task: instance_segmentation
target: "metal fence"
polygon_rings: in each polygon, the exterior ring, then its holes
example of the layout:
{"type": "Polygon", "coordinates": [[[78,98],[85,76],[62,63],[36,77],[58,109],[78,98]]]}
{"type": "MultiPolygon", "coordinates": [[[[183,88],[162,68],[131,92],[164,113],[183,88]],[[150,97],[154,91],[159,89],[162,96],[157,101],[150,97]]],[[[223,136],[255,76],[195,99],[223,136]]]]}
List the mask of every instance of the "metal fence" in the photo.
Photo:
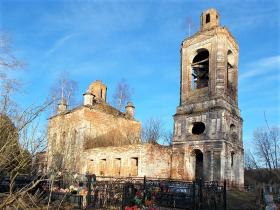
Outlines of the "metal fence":
{"type": "MultiPolygon", "coordinates": [[[[143,200],[142,204],[145,206],[149,205],[161,207],[165,207],[181,209],[209,209],[207,210],[216,209],[224,209],[226,205],[226,192],[225,186],[219,186],[217,182],[202,182],[204,181],[189,182],[170,180],[165,180],[145,179],[142,188],[136,190],[134,198],[133,195],[127,196],[124,192],[124,204],[128,204],[126,197],[131,198],[136,199],[140,194],[140,200],[143,200]]],[[[135,184],[129,186],[133,188],[135,184]]]]}
{"type": "Polygon", "coordinates": [[[131,209],[134,207],[150,209],[160,207],[181,209],[204,210],[226,210],[226,183],[223,185],[219,185],[218,182],[203,182],[202,180],[190,182],[166,179],[138,178],[125,178],[103,177],[97,177],[97,182],[94,176],[88,175],[85,183],[89,193],[85,196],[73,195],[65,196],[63,199],[63,194],[59,193],[53,193],[52,200],[57,199],[72,203],[76,201],[76,206],[81,206],[86,205],[88,209],[131,209]]]}

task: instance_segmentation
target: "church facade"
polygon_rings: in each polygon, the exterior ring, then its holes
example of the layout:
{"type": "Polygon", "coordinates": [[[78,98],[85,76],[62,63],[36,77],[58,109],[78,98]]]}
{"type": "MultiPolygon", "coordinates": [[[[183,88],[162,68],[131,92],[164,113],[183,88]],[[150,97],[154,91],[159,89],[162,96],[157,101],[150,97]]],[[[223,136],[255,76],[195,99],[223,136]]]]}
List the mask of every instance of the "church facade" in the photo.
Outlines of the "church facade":
{"type": "Polygon", "coordinates": [[[99,81],[92,83],[84,95],[84,104],[71,110],[67,110],[66,102],[62,99],[58,109],[58,114],[49,119],[48,140],[48,171],[63,167],[71,171],[75,171],[82,174],[89,173],[94,173],[99,176],[127,176],[167,178],[189,180],[202,179],[206,181],[216,180],[221,181],[225,180],[234,185],[244,185],[244,159],[242,135],[242,120],[238,106],[238,58],[239,50],[238,45],[228,29],[219,25],[220,19],[218,12],[214,9],[209,9],[200,16],[200,31],[183,41],[181,47],[180,94],[180,102],[174,115],[174,121],[173,142],[171,146],[141,143],[141,123],[134,119],[134,107],[132,103],[128,103],[124,113],[117,110],[109,105],[106,101],[106,85],[99,81]]]}

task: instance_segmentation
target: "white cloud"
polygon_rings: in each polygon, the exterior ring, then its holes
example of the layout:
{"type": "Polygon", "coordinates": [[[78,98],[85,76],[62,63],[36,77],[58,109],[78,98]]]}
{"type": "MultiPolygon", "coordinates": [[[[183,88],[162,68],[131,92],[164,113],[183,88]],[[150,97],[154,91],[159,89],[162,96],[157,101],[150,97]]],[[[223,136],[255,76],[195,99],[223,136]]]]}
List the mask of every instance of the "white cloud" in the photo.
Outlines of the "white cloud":
{"type": "Polygon", "coordinates": [[[69,34],[57,40],[50,49],[46,51],[45,56],[45,57],[49,57],[51,55],[64,45],[68,40],[77,35],[77,33],[71,33],[73,34],[69,34]]]}
{"type": "MultiPolygon", "coordinates": [[[[238,33],[244,33],[244,31],[248,32],[248,30],[257,29],[263,28],[263,26],[276,28],[279,27],[279,22],[278,18],[270,18],[278,15],[278,1],[272,1],[268,4],[265,2],[255,1],[252,0],[243,2],[241,5],[239,1],[230,1],[233,3],[230,5],[223,5],[223,10],[220,12],[224,13],[223,18],[222,25],[224,20],[233,32],[238,33]]],[[[228,4],[228,2],[225,3],[228,4]]]]}
{"type": "Polygon", "coordinates": [[[279,78],[280,72],[280,55],[276,55],[278,56],[273,56],[265,58],[260,59],[254,62],[245,65],[244,69],[249,69],[244,71],[246,72],[240,74],[239,79],[241,80],[250,79],[254,77],[270,73],[273,71],[275,71],[274,75],[275,73],[279,78]]]}
{"type": "Polygon", "coordinates": [[[96,37],[97,36],[103,37],[109,36],[113,33],[118,31],[131,30],[137,28],[141,26],[145,20],[145,11],[141,10],[134,9],[135,5],[133,5],[123,2],[115,2],[111,1],[101,2],[84,1],[78,3],[74,1],[68,1],[63,5],[63,9],[58,13],[48,15],[47,13],[42,20],[45,27],[45,31],[59,31],[64,30],[74,32],[78,32],[82,34],[91,34],[96,37]]]}

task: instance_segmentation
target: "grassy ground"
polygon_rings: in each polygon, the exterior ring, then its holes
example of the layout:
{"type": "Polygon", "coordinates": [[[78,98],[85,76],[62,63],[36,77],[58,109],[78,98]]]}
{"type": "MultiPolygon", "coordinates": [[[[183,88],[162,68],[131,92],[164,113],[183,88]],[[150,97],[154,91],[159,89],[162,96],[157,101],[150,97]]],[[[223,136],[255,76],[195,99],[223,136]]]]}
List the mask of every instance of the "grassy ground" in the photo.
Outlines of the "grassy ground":
{"type": "MultiPolygon", "coordinates": [[[[242,192],[235,190],[231,190],[227,191],[227,210],[256,210],[256,194],[249,192],[242,192]]],[[[62,204],[62,206],[60,206],[60,209],[71,210],[76,209],[72,207],[74,206],[62,204]]],[[[57,210],[58,208],[54,206],[59,206],[59,204],[60,202],[57,203],[52,203],[52,205],[49,209],[57,210]]],[[[171,208],[160,208],[160,210],[171,210],[171,208]]],[[[37,210],[40,209],[45,210],[46,208],[45,209],[42,205],[41,208],[33,208],[37,210]]],[[[0,203],[1,201],[1,193],[0,195],[0,203]]],[[[174,210],[173,207],[172,210],[174,210]]]]}
{"type": "Polygon", "coordinates": [[[251,210],[256,209],[256,194],[255,194],[251,192],[243,192],[230,190],[230,191],[227,192],[227,202],[228,210],[251,210]]]}

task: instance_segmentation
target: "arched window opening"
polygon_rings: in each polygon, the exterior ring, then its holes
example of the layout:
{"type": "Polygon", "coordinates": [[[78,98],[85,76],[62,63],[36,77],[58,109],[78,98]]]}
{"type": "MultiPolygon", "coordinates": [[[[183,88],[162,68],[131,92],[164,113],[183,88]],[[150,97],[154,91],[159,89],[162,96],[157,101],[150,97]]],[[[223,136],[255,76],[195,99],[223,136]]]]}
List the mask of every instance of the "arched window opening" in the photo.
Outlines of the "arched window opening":
{"type": "Polygon", "coordinates": [[[236,126],[233,124],[231,124],[230,127],[230,138],[232,142],[237,142],[238,140],[238,136],[236,126]]]}
{"type": "Polygon", "coordinates": [[[232,51],[228,50],[227,57],[227,84],[229,91],[232,94],[230,95],[234,95],[235,91],[235,73],[236,75],[235,70],[235,59],[233,54],[232,51]]]}
{"type": "Polygon", "coordinates": [[[206,14],[206,23],[209,23],[210,21],[210,14],[206,14]]]}
{"type": "Polygon", "coordinates": [[[202,122],[194,122],[192,128],[192,134],[197,135],[198,135],[202,134],[205,130],[205,124],[202,122]]]}
{"type": "Polygon", "coordinates": [[[231,152],[231,167],[233,167],[234,163],[234,152],[231,152]]]}
{"type": "Polygon", "coordinates": [[[197,54],[194,58],[191,65],[192,69],[192,89],[198,89],[206,87],[208,87],[209,77],[209,54],[208,50],[204,49],[200,50],[199,50],[197,54]]]}
{"type": "Polygon", "coordinates": [[[233,132],[236,130],[236,126],[233,124],[231,124],[230,127],[230,131],[233,132]]]}

